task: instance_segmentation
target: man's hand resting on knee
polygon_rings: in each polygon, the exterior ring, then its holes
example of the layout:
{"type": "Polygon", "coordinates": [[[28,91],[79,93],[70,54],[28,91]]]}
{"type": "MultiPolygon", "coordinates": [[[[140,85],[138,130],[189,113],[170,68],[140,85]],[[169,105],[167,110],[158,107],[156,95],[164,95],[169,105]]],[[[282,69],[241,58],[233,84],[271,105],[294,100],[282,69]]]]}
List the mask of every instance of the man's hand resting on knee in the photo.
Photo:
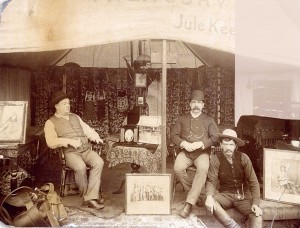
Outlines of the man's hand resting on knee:
{"type": "Polygon", "coordinates": [[[262,211],[261,208],[256,205],[252,205],[251,209],[252,211],[257,217],[262,215],[262,211]]]}

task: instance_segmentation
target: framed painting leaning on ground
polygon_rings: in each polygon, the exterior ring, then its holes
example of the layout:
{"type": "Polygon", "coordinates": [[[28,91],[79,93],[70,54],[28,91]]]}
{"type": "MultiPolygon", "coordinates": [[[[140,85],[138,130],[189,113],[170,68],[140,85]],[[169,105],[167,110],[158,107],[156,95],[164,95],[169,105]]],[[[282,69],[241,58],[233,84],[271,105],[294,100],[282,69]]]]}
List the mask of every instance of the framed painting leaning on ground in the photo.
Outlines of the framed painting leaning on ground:
{"type": "Polygon", "coordinates": [[[274,201],[300,205],[300,153],[296,151],[264,148],[264,159],[263,163],[264,167],[263,194],[265,200],[270,200],[274,201]]]}
{"type": "Polygon", "coordinates": [[[154,215],[171,214],[171,174],[126,174],[125,203],[126,201],[125,213],[128,214],[144,214],[142,215],[150,214],[154,215]]]}
{"type": "Polygon", "coordinates": [[[27,108],[28,102],[26,101],[0,101],[0,143],[6,144],[7,143],[25,143],[26,126],[27,118],[27,108]]]}

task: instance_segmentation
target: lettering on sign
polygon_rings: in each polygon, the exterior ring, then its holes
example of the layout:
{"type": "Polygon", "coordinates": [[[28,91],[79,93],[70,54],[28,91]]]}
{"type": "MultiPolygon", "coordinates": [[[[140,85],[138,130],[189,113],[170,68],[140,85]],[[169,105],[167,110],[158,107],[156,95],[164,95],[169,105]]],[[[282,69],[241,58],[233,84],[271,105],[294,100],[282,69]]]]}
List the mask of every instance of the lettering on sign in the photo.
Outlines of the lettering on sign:
{"type": "Polygon", "coordinates": [[[222,21],[218,19],[214,19],[210,18],[209,20],[205,22],[200,22],[202,21],[198,20],[197,16],[189,17],[187,17],[180,13],[178,21],[174,24],[174,27],[178,29],[192,30],[197,31],[208,31],[208,32],[217,34],[233,36],[235,35],[235,31],[234,27],[227,26],[222,23],[222,21]]]}

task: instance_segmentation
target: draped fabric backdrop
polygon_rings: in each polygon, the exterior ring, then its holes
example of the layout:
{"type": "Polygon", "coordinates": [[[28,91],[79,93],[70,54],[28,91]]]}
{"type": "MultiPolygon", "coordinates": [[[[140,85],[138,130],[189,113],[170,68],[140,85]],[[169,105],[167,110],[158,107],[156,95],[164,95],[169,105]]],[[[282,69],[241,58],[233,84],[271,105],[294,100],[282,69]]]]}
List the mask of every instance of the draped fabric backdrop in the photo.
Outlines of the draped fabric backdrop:
{"type": "MultiPolygon", "coordinates": [[[[119,68],[115,69],[105,68],[85,68],[70,64],[62,67],[54,66],[45,66],[34,72],[32,83],[32,123],[36,126],[44,126],[45,121],[55,112],[49,106],[51,96],[54,91],[62,90],[65,85],[67,94],[71,95],[71,111],[77,114],[103,137],[111,133],[118,133],[123,122],[129,111],[135,106],[136,100],[136,91],[134,85],[134,78],[129,74],[128,69],[119,68]],[[129,105],[126,108],[126,104],[121,110],[118,102],[120,99],[129,105]],[[67,78],[64,85],[64,77],[67,78]]],[[[209,68],[204,66],[197,69],[169,69],[167,73],[167,128],[169,129],[171,125],[175,123],[179,115],[189,112],[189,101],[192,90],[197,89],[203,90],[205,94],[205,112],[212,116],[217,123],[227,125],[234,125],[234,73],[217,67],[209,68]]],[[[149,69],[148,74],[148,85],[155,80],[159,80],[160,73],[153,69],[149,69]]]]}
{"type": "Polygon", "coordinates": [[[196,69],[172,69],[168,70],[167,81],[167,126],[169,127],[176,122],[178,116],[179,116],[190,111],[189,103],[192,90],[199,89],[205,93],[205,101],[204,112],[213,117],[218,124],[234,126],[234,73],[230,71],[221,69],[217,67],[209,68],[205,66],[202,66],[196,69]]]}
{"type": "Polygon", "coordinates": [[[44,67],[35,72],[32,85],[33,96],[32,103],[34,103],[35,109],[33,115],[34,124],[37,126],[43,126],[45,122],[55,111],[48,106],[53,92],[59,90],[63,90],[63,78],[66,74],[66,92],[71,98],[71,111],[77,114],[86,122],[98,132],[102,137],[110,133],[115,133],[119,131],[121,125],[129,110],[133,108],[135,104],[135,98],[134,81],[128,75],[127,69],[111,69],[68,67],[49,67],[44,67]],[[117,96],[118,92],[117,88],[117,79],[121,79],[122,83],[122,89],[126,91],[128,100],[128,109],[123,112],[118,111],[117,106],[117,96]]]}

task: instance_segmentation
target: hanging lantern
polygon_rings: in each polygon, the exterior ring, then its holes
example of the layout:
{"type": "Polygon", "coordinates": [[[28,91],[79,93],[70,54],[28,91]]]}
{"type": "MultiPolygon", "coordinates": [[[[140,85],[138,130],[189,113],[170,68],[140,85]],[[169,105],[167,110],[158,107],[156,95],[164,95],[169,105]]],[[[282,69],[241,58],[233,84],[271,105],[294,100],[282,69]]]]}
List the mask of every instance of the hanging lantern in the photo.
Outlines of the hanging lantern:
{"type": "Polygon", "coordinates": [[[143,54],[139,55],[137,59],[134,62],[134,67],[135,69],[142,68],[146,68],[146,69],[151,67],[151,57],[148,55],[143,54]]]}

